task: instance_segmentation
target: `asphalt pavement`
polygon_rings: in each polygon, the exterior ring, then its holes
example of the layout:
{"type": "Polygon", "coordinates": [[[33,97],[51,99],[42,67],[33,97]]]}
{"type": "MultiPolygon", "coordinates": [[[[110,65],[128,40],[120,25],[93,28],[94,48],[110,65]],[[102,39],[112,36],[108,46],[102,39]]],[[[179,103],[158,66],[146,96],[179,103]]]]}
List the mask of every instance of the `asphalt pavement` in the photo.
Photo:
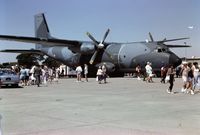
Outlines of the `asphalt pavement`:
{"type": "Polygon", "coordinates": [[[41,85],[41,87],[33,86],[27,86],[19,88],[0,88],[0,113],[2,117],[1,122],[2,135],[199,135],[200,133],[200,91],[196,90],[195,95],[185,94],[181,93],[182,79],[176,79],[174,87],[175,94],[168,94],[166,90],[170,84],[161,84],[159,78],[154,78],[154,83],[148,83],[132,78],[108,78],[108,83],[104,84],[98,84],[95,80],[95,78],[89,78],[89,82],[76,82],[75,78],[69,79],[60,79],[58,83],[55,82],[47,86],[41,85]]]}

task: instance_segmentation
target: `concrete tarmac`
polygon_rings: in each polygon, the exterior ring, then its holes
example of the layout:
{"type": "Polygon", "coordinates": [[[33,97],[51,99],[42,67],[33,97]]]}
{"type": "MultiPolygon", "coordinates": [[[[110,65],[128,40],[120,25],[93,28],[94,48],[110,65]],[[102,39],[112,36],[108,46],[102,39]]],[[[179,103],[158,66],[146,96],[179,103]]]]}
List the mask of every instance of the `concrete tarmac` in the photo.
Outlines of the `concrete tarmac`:
{"type": "Polygon", "coordinates": [[[76,82],[76,79],[60,79],[58,83],[48,84],[48,87],[42,85],[41,87],[33,86],[26,86],[23,88],[0,88],[0,114],[2,115],[1,126],[2,134],[5,135],[200,135],[200,92],[198,89],[194,95],[180,93],[182,85],[182,79],[176,79],[174,88],[175,94],[168,94],[166,90],[170,84],[161,84],[159,78],[154,79],[155,83],[148,83],[132,78],[108,78],[108,84],[98,84],[95,80],[95,78],[89,78],[89,82],[76,82]]]}

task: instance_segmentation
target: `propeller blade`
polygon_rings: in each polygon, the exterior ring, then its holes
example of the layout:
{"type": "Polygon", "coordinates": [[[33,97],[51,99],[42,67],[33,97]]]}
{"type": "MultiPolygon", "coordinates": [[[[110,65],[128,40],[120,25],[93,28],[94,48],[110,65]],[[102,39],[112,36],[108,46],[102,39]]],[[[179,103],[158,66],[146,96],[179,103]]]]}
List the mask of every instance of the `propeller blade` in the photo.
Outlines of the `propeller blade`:
{"type": "MultiPolygon", "coordinates": [[[[91,58],[89,62],[90,64],[94,64],[93,63],[95,60],[97,56],[99,50],[104,50],[105,52],[105,47],[104,49],[105,45],[104,47],[104,42],[109,33],[110,29],[108,29],[104,35],[103,40],[100,42],[99,42],[88,32],[86,33],[91,40],[95,43],[96,49],[96,50],[91,58]]],[[[106,52],[108,55],[108,56],[110,55],[106,52]]]]}
{"type": "Polygon", "coordinates": [[[94,42],[96,46],[100,43],[98,42],[97,41],[89,32],[86,33],[90,39],[94,42]]]}
{"type": "Polygon", "coordinates": [[[95,52],[91,58],[89,62],[91,64],[91,66],[96,58],[98,51],[95,51],[95,52]]]}
{"type": "Polygon", "coordinates": [[[151,40],[151,42],[154,42],[154,40],[152,35],[149,31],[149,36],[151,40]]]}
{"type": "Polygon", "coordinates": [[[110,29],[108,29],[105,34],[101,43],[103,44],[110,31],[110,29]]]}

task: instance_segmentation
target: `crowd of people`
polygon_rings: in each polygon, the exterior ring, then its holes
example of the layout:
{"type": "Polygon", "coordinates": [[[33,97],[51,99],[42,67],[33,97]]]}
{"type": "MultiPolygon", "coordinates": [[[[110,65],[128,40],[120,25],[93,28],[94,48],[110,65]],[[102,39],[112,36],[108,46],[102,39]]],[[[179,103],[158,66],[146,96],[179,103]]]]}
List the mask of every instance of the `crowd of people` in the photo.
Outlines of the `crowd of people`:
{"type": "MultiPolygon", "coordinates": [[[[100,85],[102,81],[105,83],[107,83],[106,79],[108,75],[107,74],[107,69],[105,64],[102,64],[104,65],[98,67],[96,75],[96,80],[100,85]]],[[[77,66],[75,72],[76,70],[77,78],[77,82],[82,82],[81,77],[82,79],[82,74],[83,70],[84,72],[85,81],[88,82],[88,76],[87,78],[88,74],[88,65],[86,64],[84,64],[84,71],[81,66],[82,65],[77,66]]]]}
{"type": "MultiPolygon", "coordinates": [[[[168,90],[167,88],[167,93],[171,93],[169,94],[175,93],[172,91],[174,84],[175,80],[175,76],[177,77],[181,76],[183,81],[183,86],[181,90],[181,92],[185,93],[189,93],[192,95],[196,94],[195,93],[194,91],[198,85],[199,89],[200,87],[200,68],[197,62],[191,63],[189,63],[185,61],[183,61],[181,65],[181,66],[176,67],[176,69],[172,66],[174,65],[166,65],[161,67],[161,83],[166,83],[166,82],[170,84],[168,90]]],[[[148,61],[145,67],[145,71],[142,75],[142,73],[140,65],[136,66],[136,69],[135,69],[138,80],[141,80],[141,76],[143,76],[143,80],[147,82],[152,83],[153,82],[153,78],[155,75],[153,71],[152,64],[149,62],[148,61]]]]}
{"type": "Polygon", "coordinates": [[[194,64],[185,62],[184,61],[183,66],[181,71],[182,73],[182,78],[184,83],[182,89],[180,90],[184,93],[189,93],[193,95],[194,93],[195,88],[200,85],[200,72],[199,67],[197,62],[192,63],[194,64]]]}
{"type": "Polygon", "coordinates": [[[39,88],[40,84],[45,84],[43,85],[47,86],[47,82],[58,81],[58,79],[60,72],[58,68],[50,68],[44,65],[35,65],[30,68],[25,67],[27,66],[22,66],[20,67],[16,65],[17,66],[12,66],[12,70],[18,74],[19,75],[21,87],[22,86],[37,85],[39,88]]]}
{"type": "MultiPolygon", "coordinates": [[[[175,80],[175,76],[180,77],[181,76],[183,81],[183,85],[181,89],[181,92],[186,93],[193,95],[195,94],[195,91],[194,91],[197,87],[200,88],[200,68],[197,62],[191,63],[185,61],[183,62],[182,62],[181,66],[174,68],[173,65],[166,65],[161,67],[161,73],[160,71],[161,78],[160,82],[163,83],[169,83],[169,87],[166,92],[171,94],[175,92],[173,92],[173,88],[175,80]]],[[[21,86],[35,85],[39,87],[41,85],[39,84],[44,84],[46,87],[48,83],[53,81],[58,82],[59,75],[61,74],[59,68],[50,68],[44,65],[40,66],[41,65],[36,65],[29,68],[25,66],[17,67],[19,66],[13,66],[12,69],[14,71],[18,74],[20,78],[20,82],[21,86]]],[[[153,73],[152,63],[148,62],[147,63],[145,67],[145,72],[143,72],[141,66],[137,65],[135,69],[137,78],[139,81],[143,76],[143,81],[145,81],[149,83],[154,83],[153,78],[155,75],[154,71],[153,73]]],[[[84,76],[85,80],[85,82],[88,82],[88,64],[83,64],[83,70],[81,65],[77,66],[75,70],[77,78],[76,82],[83,82],[82,79],[82,75],[84,76]]],[[[100,85],[103,81],[103,83],[107,83],[107,77],[108,77],[106,65],[104,63],[103,65],[98,67],[96,75],[96,80],[100,85]]]]}
{"type": "MultiPolygon", "coordinates": [[[[166,65],[161,67],[161,73],[160,71],[161,79],[160,83],[169,83],[169,88],[167,89],[167,93],[171,94],[174,93],[173,90],[173,88],[175,80],[175,76],[177,77],[182,76],[183,82],[183,87],[181,90],[181,92],[186,93],[195,94],[194,91],[196,87],[196,86],[200,87],[200,70],[197,62],[191,63],[183,62],[181,66],[180,66],[175,69],[173,66],[174,65],[166,65]]],[[[153,77],[156,76],[154,72],[152,67],[152,63],[148,62],[147,63],[145,67],[145,72],[142,72],[142,69],[140,65],[138,64],[135,69],[137,78],[139,81],[143,76],[143,81],[145,81],[149,83],[153,83],[153,77]]],[[[108,82],[106,80],[107,76],[106,69],[106,65],[103,65],[98,67],[96,75],[96,81],[100,84],[101,84],[103,80],[104,83],[108,82]]],[[[79,65],[76,69],[77,77],[77,82],[81,82],[81,77],[83,71],[84,73],[85,81],[88,82],[87,73],[88,75],[88,65],[86,64],[84,64],[84,70],[81,69],[83,68],[79,65]]]]}
{"type": "Polygon", "coordinates": [[[197,86],[200,87],[200,68],[197,62],[192,63],[184,61],[183,61],[181,66],[177,67],[176,70],[175,70],[173,66],[169,67],[162,67],[161,71],[162,75],[161,83],[165,83],[166,81],[170,83],[170,86],[168,90],[167,88],[167,92],[170,93],[175,93],[173,92],[172,92],[173,84],[175,80],[174,78],[176,74],[177,77],[181,76],[183,81],[183,88],[182,86],[181,92],[185,93],[189,93],[193,95],[196,93],[194,91],[197,86]]]}
{"type": "MultiPolygon", "coordinates": [[[[54,82],[58,82],[58,78],[60,78],[60,76],[64,76],[64,74],[59,67],[57,68],[52,68],[48,67],[45,65],[35,65],[30,68],[29,68],[26,66],[20,66],[16,65],[11,67],[12,72],[15,72],[19,77],[20,81],[19,85],[22,86],[36,85],[36,86],[40,87],[41,84],[47,86],[48,82],[50,83],[54,82]]],[[[83,70],[81,65],[78,65],[75,70],[77,78],[76,82],[83,82],[82,77],[86,78],[85,79],[85,82],[88,82],[88,65],[84,63],[83,70]]],[[[107,69],[105,64],[102,64],[104,65],[98,67],[96,75],[96,80],[100,85],[102,82],[107,83],[106,78],[108,77],[107,73],[107,69]]]]}
{"type": "MultiPolygon", "coordinates": [[[[174,81],[175,83],[175,77],[180,77],[181,75],[183,82],[183,86],[181,90],[181,92],[185,93],[189,93],[193,95],[196,93],[194,91],[197,86],[200,88],[200,68],[197,62],[191,63],[185,62],[185,61],[181,64],[182,65],[175,68],[173,65],[166,65],[161,67],[161,73],[160,71],[161,78],[160,82],[163,83],[169,83],[169,86],[167,90],[167,93],[171,94],[175,93],[173,91],[174,81]]],[[[147,63],[145,67],[145,72],[143,72],[141,66],[138,64],[135,69],[135,72],[138,80],[142,80],[141,79],[143,76],[143,81],[145,81],[149,83],[153,83],[153,77],[157,76],[156,75],[153,70],[152,65],[152,63],[148,62],[147,63]]],[[[98,67],[96,75],[96,80],[100,85],[102,82],[107,83],[106,79],[108,75],[107,74],[106,65],[103,65],[98,67]]],[[[88,70],[88,65],[86,64],[84,64],[84,71],[80,65],[76,67],[77,78],[77,82],[81,82],[82,71],[83,72],[84,72],[85,81],[88,82],[88,76],[87,78],[88,70]]]]}

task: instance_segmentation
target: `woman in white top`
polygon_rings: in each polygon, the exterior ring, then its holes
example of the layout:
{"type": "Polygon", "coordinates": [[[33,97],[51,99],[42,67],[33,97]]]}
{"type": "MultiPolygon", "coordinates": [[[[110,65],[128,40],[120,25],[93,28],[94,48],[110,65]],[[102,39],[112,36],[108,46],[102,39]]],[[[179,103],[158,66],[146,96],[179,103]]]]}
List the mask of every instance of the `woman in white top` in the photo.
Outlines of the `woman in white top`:
{"type": "Polygon", "coordinates": [[[105,63],[102,67],[102,80],[104,80],[104,83],[107,83],[106,79],[107,77],[107,72],[106,74],[107,68],[106,70],[106,66],[105,63]]]}
{"type": "Polygon", "coordinates": [[[184,61],[183,63],[182,61],[182,67],[181,72],[182,74],[183,86],[181,90],[181,92],[185,93],[187,91],[188,79],[188,74],[189,70],[188,63],[184,61]]]}
{"type": "Polygon", "coordinates": [[[153,82],[152,77],[153,77],[153,73],[151,65],[150,61],[149,63],[148,61],[146,66],[145,66],[147,77],[147,82],[153,82]]]}
{"type": "Polygon", "coordinates": [[[195,62],[194,61],[193,66],[192,68],[194,77],[193,84],[193,88],[194,90],[197,84],[198,82],[199,84],[198,79],[200,76],[200,71],[198,65],[198,64],[199,63],[195,62]]]}
{"type": "Polygon", "coordinates": [[[84,71],[85,79],[88,83],[88,76],[87,78],[88,70],[88,65],[86,64],[84,64],[84,71]]]}
{"type": "Polygon", "coordinates": [[[77,82],[81,82],[81,78],[82,68],[83,67],[79,66],[76,68],[77,78],[77,82]]]}
{"type": "Polygon", "coordinates": [[[48,76],[48,67],[46,66],[45,65],[42,69],[42,77],[44,85],[47,86],[47,82],[49,74],[48,76]]]}
{"type": "Polygon", "coordinates": [[[102,68],[101,70],[101,66],[100,65],[97,71],[97,76],[99,84],[101,84],[103,73],[102,68]]]}

